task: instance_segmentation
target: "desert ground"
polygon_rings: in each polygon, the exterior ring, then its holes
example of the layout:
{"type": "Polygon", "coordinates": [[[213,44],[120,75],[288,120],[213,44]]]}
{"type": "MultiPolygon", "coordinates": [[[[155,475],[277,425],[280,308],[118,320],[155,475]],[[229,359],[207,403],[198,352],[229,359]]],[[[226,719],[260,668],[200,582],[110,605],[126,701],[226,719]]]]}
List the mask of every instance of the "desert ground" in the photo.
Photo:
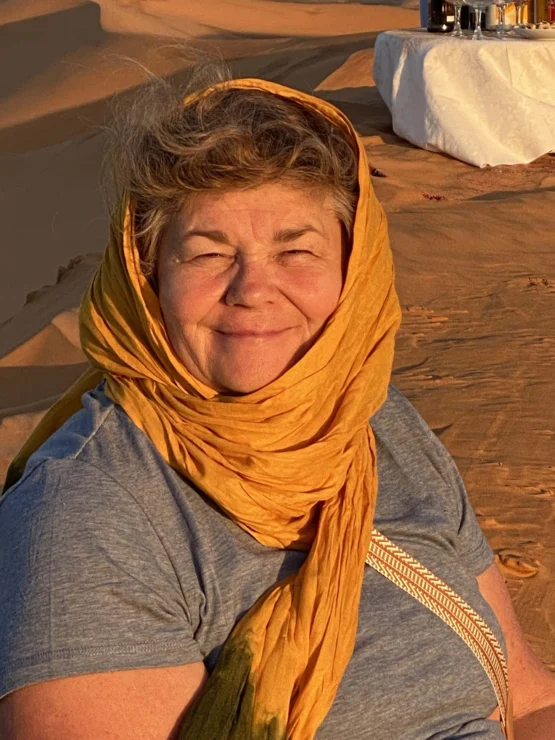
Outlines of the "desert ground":
{"type": "Polygon", "coordinates": [[[389,114],[372,79],[373,48],[377,34],[384,29],[418,27],[419,18],[414,1],[379,3],[243,0],[4,0],[0,9],[1,106],[0,111],[0,158],[2,238],[0,284],[0,476],[43,413],[87,366],[79,344],[76,313],[80,297],[94,271],[106,241],[108,220],[100,186],[100,167],[113,108],[147,79],[143,67],[162,75],[181,75],[188,63],[182,44],[218,49],[239,76],[261,77],[317,94],[347,112],[363,138],[374,173],[373,184],[387,212],[403,319],[398,336],[392,381],[408,396],[454,457],[464,479],[480,523],[507,578],[518,615],[533,649],[551,669],[555,669],[555,271],[555,156],[547,155],[529,165],[478,169],[442,155],[418,149],[394,135],[389,114]]]}

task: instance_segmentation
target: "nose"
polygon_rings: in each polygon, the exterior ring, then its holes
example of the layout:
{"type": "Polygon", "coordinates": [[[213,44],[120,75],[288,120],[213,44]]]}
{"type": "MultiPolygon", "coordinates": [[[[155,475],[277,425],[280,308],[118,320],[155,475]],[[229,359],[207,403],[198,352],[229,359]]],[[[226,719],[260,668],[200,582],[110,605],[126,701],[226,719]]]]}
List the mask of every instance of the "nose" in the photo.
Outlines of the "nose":
{"type": "Polygon", "coordinates": [[[277,289],[272,276],[272,269],[270,265],[261,260],[255,260],[239,259],[236,264],[234,272],[227,287],[224,297],[225,303],[229,306],[239,306],[255,308],[274,301],[277,289]]]}

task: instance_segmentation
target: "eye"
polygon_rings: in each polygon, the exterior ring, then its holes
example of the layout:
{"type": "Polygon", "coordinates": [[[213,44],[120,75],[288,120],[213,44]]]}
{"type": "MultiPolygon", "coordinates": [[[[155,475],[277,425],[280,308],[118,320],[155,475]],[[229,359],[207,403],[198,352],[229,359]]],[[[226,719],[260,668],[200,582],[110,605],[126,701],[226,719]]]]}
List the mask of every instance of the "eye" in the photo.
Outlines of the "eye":
{"type": "Polygon", "coordinates": [[[215,252],[210,252],[208,253],[200,254],[193,257],[192,261],[197,263],[217,261],[218,260],[228,260],[233,258],[229,255],[215,252]]]}
{"type": "Polygon", "coordinates": [[[282,255],[286,256],[295,257],[311,256],[314,254],[310,250],[302,249],[293,249],[282,252],[282,255]]]}

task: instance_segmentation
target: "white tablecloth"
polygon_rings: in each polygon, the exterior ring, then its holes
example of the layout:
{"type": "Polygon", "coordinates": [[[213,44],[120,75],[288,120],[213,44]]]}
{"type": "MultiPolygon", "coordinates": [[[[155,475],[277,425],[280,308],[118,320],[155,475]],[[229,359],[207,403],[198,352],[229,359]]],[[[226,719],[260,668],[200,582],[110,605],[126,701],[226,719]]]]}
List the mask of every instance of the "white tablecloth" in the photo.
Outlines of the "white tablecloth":
{"type": "Polygon", "coordinates": [[[379,91],[391,111],[393,128],[396,134],[422,148],[445,153],[476,166],[528,163],[548,152],[555,151],[555,41],[541,41],[522,39],[498,40],[490,38],[481,42],[451,38],[417,29],[408,31],[388,31],[378,34],[375,47],[373,75],[379,91]]]}

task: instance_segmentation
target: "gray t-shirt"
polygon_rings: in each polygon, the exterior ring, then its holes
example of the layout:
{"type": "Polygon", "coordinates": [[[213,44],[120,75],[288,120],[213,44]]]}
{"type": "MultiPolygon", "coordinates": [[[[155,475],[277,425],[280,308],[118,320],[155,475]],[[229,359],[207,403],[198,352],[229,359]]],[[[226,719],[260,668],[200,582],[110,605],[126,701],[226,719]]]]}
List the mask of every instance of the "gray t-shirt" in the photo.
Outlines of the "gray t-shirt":
{"type": "MultiPolygon", "coordinates": [[[[0,501],[0,696],[31,683],[55,678],[102,671],[187,664],[203,660],[210,671],[232,626],[268,587],[299,568],[307,554],[264,547],[242,530],[165,462],[145,434],[105,396],[101,386],[83,397],[84,406],[30,458],[23,478],[0,501]]],[[[497,703],[487,675],[467,645],[441,619],[367,565],[363,585],[356,647],[329,713],[317,733],[318,740],[336,740],[346,732],[351,740],[385,740],[502,739],[499,723],[487,720],[497,703]]],[[[406,397],[391,384],[386,402],[370,421],[377,443],[379,486],[375,526],[434,572],[473,606],[503,643],[502,633],[491,609],[479,594],[475,577],[492,563],[492,554],[469,505],[463,483],[452,458],[406,397]]]]}

